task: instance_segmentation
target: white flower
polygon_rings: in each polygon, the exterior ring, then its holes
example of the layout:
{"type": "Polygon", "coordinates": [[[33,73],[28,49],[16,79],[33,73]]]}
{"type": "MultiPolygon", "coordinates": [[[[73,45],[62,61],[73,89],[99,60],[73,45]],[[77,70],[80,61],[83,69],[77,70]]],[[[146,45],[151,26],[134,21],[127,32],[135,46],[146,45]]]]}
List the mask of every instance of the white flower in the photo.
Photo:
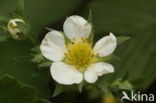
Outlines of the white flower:
{"type": "Polygon", "coordinates": [[[68,85],[75,84],[79,84],[84,79],[89,83],[94,83],[97,81],[98,77],[104,75],[102,74],[106,74],[114,72],[114,67],[110,64],[98,61],[98,58],[104,57],[109,55],[112,54],[115,49],[117,45],[117,39],[111,32],[109,36],[104,37],[100,40],[93,46],[88,40],[88,38],[91,33],[91,24],[90,24],[83,18],[79,16],[71,16],[66,19],[63,27],[64,31],[66,37],[72,41],[70,43],[66,42],[64,37],[62,33],[58,31],[54,31],[54,30],[48,33],[47,34],[43,40],[40,47],[43,56],[52,61],[53,61],[53,63],[50,70],[52,76],[55,81],[61,84],[68,85]]]}
{"type": "Polygon", "coordinates": [[[18,28],[18,24],[16,23],[23,23],[25,22],[21,19],[10,19],[7,26],[8,28],[8,30],[11,35],[14,39],[19,39],[19,35],[22,31],[18,28]]]}

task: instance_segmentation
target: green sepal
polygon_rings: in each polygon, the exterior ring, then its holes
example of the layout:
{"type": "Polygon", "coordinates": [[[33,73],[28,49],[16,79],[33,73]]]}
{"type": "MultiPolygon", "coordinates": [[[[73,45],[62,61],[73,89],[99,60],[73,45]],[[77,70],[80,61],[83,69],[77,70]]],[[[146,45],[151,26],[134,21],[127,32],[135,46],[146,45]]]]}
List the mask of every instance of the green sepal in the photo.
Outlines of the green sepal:
{"type": "Polygon", "coordinates": [[[129,72],[128,71],[126,72],[125,73],[122,78],[123,82],[124,81],[128,80],[129,76],[129,72]]]}
{"type": "MultiPolygon", "coordinates": [[[[54,90],[53,95],[53,97],[55,97],[63,93],[69,93],[74,92],[78,92],[78,85],[75,84],[71,85],[64,85],[57,83],[54,90]]],[[[80,86],[82,87],[82,85],[80,86]]],[[[81,89],[82,89],[83,88],[81,88],[81,89]]]]}
{"type": "Polygon", "coordinates": [[[46,26],[46,30],[51,31],[55,31],[55,29],[47,27],[46,26]]]}
{"type": "Polygon", "coordinates": [[[88,22],[92,24],[93,14],[92,16],[92,11],[91,10],[89,11],[88,22]]]}
{"type": "Polygon", "coordinates": [[[121,60],[120,57],[119,57],[115,55],[108,55],[110,56],[103,57],[99,57],[98,56],[97,61],[102,62],[107,62],[120,61],[121,60]]]}
{"type": "Polygon", "coordinates": [[[17,0],[16,3],[16,7],[15,11],[10,13],[11,18],[27,18],[25,17],[24,8],[24,0],[17,0]]]}
{"type": "Polygon", "coordinates": [[[40,45],[39,45],[37,46],[36,46],[30,49],[32,50],[29,51],[36,53],[41,53],[40,49],[40,45]]]}
{"type": "Polygon", "coordinates": [[[91,31],[90,35],[88,39],[90,42],[93,42],[94,38],[94,30],[92,20],[93,16],[92,15],[92,11],[90,10],[88,18],[88,22],[90,23],[91,27],[91,31]]]}
{"type": "Polygon", "coordinates": [[[101,90],[102,89],[97,86],[93,84],[89,84],[91,85],[86,86],[86,88],[88,92],[86,96],[87,96],[87,98],[91,99],[89,100],[94,100],[102,96],[104,92],[101,90]]]}
{"type": "Polygon", "coordinates": [[[119,78],[120,79],[115,80],[112,84],[112,87],[115,87],[122,90],[124,89],[125,90],[132,90],[133,88],[132,84],[127,80],[123,80],[119,78]]]}
{"type": "Polygon", "coordinates": [[[24,1],[22,0],[17,0],[16,8],[16,12],[24,12],[24,1]]]}
{"type": "Polygon", "coordinates": [[[45,99],[41,98],[40,98],[34,103],[51,103],[51,102],[45,99]]]}
{"type": "Polygon", "coordinates": [[[126,36],[121,36],[117,37],[117,43],[118,45],[123,43],[130,39],[130,37],[126,36]]]}
{"type": "Polygon", "coordinates": [[[42,54],[41,53],[37,53],[32,55],[33,59],[30,61],[35,64],[40,68],[46,67],[44,68],[49,67],[52,65],[52,61],[50,61],[44,58],[42,54]]]}
{"type": "Polygon", "coordinates": [[[30,25],[27,23],[17,23],[18,25],[18,27],[22,32],[20,39],[24,39],[29,37],[27,36],[30,34],[28,34],[30,30],[30,25]]]}
{"type": "Polygon", "coordinates": [[[106,93],[106,94],[110,92],[109,85],[109,83],[105,81],[99,81],[95,83],[95,85],[98,89],[104,93],[106,93]]]}
{"type": "Polygon", "coordinates": [[[66,86],[62,85],[57,83],[53,94],[53,97],[55,97],[64,92],[65,92],[66,88],[66,86]]]}
{"type": "Polygon", "coordinates": [[[81,93],[83,91],[83,87],[85,83],[85,81],[82,81],[81,83],[77,85],[78,87],[79,92],[81,93]]]}
{"type": "Polygon", "coordinates": [[[130,80],[129,79],[130,83],[131,83],[135,86],[132,88],[136,89],[140,88],[139,89],[141,88],[142,90],[141,86],[145,85],[143,81],[147,80],[146,79],[142,77],[138,78],[137,78],[130,80]]]}
{"type": "Polygon", "coordinates": [[[41,68],[45,67],[49,67],[53,64],[52,63],[51,61],[45,61],[43,62],[38,64],[38,67],[41,68]]]}
{"type": "Polygon", "coordinates": [[[49,67],[50,67],[52,63],[52,61],[50,61],[43,57],[43,55],[42,55],[40,50],[40,46],[36,46],[34,47],[29,51],[33,52],[32,57],[32,58],[31,62],[36,64],[39,68],[41,68],[46,67],[44,68],[49,67]]]}
{"type": "Polygon", "coordinates": [[[44,61],[44,56],[43,58],[42,54],[38,54],[40,53],[36,54],[35,54],[33,59],[31,61],[34,63],[39,63],[44,61]]]}

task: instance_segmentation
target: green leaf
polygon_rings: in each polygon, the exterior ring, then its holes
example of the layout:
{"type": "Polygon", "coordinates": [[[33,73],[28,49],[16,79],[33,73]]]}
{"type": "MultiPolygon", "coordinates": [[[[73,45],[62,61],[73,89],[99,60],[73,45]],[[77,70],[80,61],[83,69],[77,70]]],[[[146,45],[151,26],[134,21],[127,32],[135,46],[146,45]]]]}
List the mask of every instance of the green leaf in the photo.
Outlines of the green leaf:
{"type": "Polygon", "coordinates": [[[156,66],[154,62],[156,60],[156,56],[154,56],[154,54],[156,51],[155,47],[154,49],[155,40],[156,42],[155,35],[156,31],[152,28],[155,28],[155,26],[151,28],[136,34],[141,34],[137,36],[126,45],[125,45],[121,48],[117,50],[120,50],[116,52],[120,53],[123,52],[121,56],[121,54],[119,54],[122,59],[122,61],[118,67],[119,69],[116,74],[116,77],[123,77],[127,71],[129,75],[128,79],[129,81],[141,79],[142,77],[143,81],[138,82],[134,84],[134,88],[143,89],[144,89],[149,86],[152,82],[156,77],[154,73],[155,71],[155,66],[156,66]],[[149,66],[150,64],[150,68],[149,66]],[[143,34],[145,35],[142,35],[143,34]],[[130,54],[132,55],[129,55],[130,54]]]}
{"type": "Polygon", "coordinates": [[[36,99],[37,99],[37,95],[35,89],[27,85],[23,84],[15,79],[15,78],[9,75],[5,75],[1,77],[0,80],[0,103],[35,103],[36,99]]]}
{"type": "Polygon", "coordinates": [[[51,86],[49,84],[51,76],[49,70],[50,69],[45,69],[39,70],[34,64],[30,62],[32,58],[31,59],[30,50],[32,48],[32,44],[29,43],[25,41],[7,41],[3,42],[0,42],[0,48],[4,48],[0,50],[0,75],[7,74],[12,75],[22,82],[31,86],[37,89],[36,90],[36,91],[39,96],[39,97],[44,98],[50,98],[50,88],[51,86]]]}
{"type": "Polygon", "coordinates": [[[55,90],[53,94],[53,98],[54,97],[66,91],[66,86],[59,84],[57,84],[55,88],[55,90]]]}
{"type": "Polygon", "coordinates": [[[130,39],[130,37],[126,36],[121,36],[117,37],[117,43],[118,45],[121,44],[130,39]]]}

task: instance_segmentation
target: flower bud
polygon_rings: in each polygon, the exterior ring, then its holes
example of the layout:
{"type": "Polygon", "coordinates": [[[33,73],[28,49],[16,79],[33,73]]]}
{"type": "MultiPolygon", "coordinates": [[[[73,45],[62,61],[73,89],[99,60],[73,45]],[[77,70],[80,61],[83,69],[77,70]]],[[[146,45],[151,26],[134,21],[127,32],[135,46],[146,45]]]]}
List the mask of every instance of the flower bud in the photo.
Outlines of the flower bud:
{"type": "Polygon", "coordinates": [[[22,31],[19,26],[20,24],[24,24],[25,26],[25,22],[21,19],[10,19],[7,26],[9,32],[13,38],[17,40],[20,39],[21,39],[22,33],[22,31]]]}
{"type": "Polygon", "coordinates": [[[118,103],[117,97],[116,99],[114,96],[107,94],[109,95],[106,95],[104,96],[102,101],[104,101],[101,103],[118,103]]]}

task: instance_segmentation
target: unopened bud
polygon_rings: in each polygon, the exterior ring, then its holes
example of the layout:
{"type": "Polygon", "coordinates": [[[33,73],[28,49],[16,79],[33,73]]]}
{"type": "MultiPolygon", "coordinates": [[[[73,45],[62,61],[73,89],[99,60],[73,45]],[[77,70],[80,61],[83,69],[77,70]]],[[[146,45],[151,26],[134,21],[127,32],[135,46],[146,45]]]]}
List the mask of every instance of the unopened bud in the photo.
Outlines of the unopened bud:
{"type": "Polygon", "coordinates": [[[21,19],[10,19],[7,26],[8,28],[8,30],[11,35],[14,39],[20,39],[21,34],[22,36],[22,31],[19,27],[18,23],[22,23],[25,24],[25,22],[21,19]]]}

